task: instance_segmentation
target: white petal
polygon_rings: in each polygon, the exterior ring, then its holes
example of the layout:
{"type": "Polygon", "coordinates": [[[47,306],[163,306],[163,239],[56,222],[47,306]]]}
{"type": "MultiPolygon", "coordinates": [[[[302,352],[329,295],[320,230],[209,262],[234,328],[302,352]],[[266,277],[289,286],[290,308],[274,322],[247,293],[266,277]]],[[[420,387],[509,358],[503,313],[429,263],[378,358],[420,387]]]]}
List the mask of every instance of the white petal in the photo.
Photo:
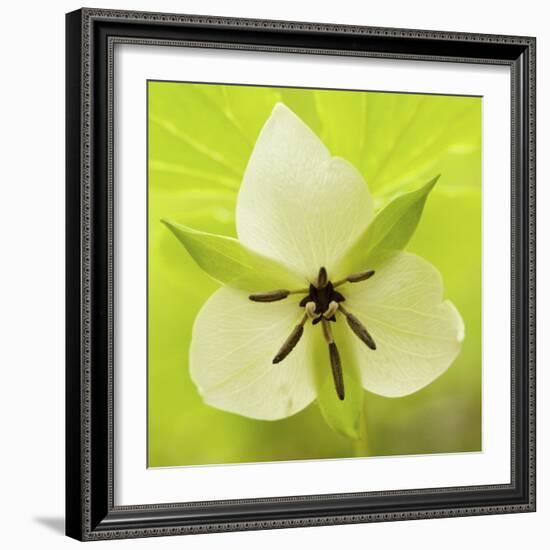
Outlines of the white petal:
{"type": "Polygon", "coordinates": [[[464,335],[464,326],[461,316],[451,302],[442,300],[442,283],[440,274],[431,264],[419,257],[409,253],[399,252],[385,258],[375,265],[376,273],[371,279],[360,283],[347,284],[342,290],[346,298],[345,306],[361,320],[371,334],[377,346],[376,350],[371,350],[350,331],[346,334],[347,343],[353,347],[360,367],[363,387],[375,393],[389,397],[404,396],[419,390],[441,375],[452,363],[459,353],[464,335]]]}
{"type": "Polygon", "coordinates": [[[263,303],[251,302],[245,292],[224,287],[214,293],[199,312],[194,325],[190,353],[190,367],[191,375],[206,403],[220,409],[256,419],[275,420],[291,416],[306,407],[316,397],[311,348],[311,325],[305,327],[304,334],[292,352],[280,363],[272,365],[272,360],[295,326],[301,319],[304,310],[298,306],[299,296],[292,296],[281,302],[263,303]]]}
{"type": "Polygon", "coordinates": [[[321,265],[326,267],[332,279],[338,275],[333,270],[346,250],[364,230],[373,217],[373,202],[367,186],[359,172],[346,160],[331,156],[328,150],[306,124],[284,105],[279,103],[262,129],[248,164],[238,198],[237,207],[237,230],[240,241],[253,250],[280,261],[311,280],[315,278],[321,265]]]}

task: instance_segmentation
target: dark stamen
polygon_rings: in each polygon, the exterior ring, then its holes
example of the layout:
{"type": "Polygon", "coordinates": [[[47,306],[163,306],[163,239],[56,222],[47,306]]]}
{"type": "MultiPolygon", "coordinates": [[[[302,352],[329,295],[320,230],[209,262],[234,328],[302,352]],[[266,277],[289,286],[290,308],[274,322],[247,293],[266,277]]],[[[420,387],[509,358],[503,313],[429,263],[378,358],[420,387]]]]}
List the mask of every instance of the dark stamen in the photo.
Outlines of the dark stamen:
{"type": "Polygon", "coordinates": [[[364,281],[370,278],[375,274],[375,269],[366,271],[355,273],[349,275],[343,279],[337,281],[333,284],[334,288],[338,287],[347,282],[354,283],[364,281]]]}
{"type": "Polygon", "coordinates": [[[307,320],[311,320],[313,325],[321,323],[324,337],[328,345],[333,379],[337,395],[340,400],[344,400],[345,396],[343,373],[340,355],[333,337],[330,322],[338,320],[336,315],[339,310],[346,318],[346,322],[356,336],[372,350],[376,350],[376,345],[371,335],[361,321],[342,306],[346,298],[334,288],[340,285],[364,281],[370,278],[375,274],[375,270],[370,270],[351,274],[336,283],[330,282],[325,267],[320,267],[316,282],[310,283],[309,288],[292,290],[281,289],[249,295],[249,299],[256,302],[274,302],[285,299],[292,294],[305,294],[298,303],[299,307],[306,308],[302,320],[294,328],[273,359],[273,364],[280,363],[289,355],[299,342],[304,332],[304,326],[307,320]]]}
{"type": "Polygon", "coordinates": [[[331,366],[334,383],[337,395],[340,400],[344,400],[345,394],[343,376],[340,355],[334,341],[330,325],[327,320],[323,319],[322,324],[323,332],[325,339],[328,343],[331,366]]]}
{"type": "Polygon", "coordinates": [[[293,330],[280,349],[274,358],[272,362],[273,364],[277,364],[287,357],[297,344],[301,338],[303,334],[304,330],[304,325],[308,317],[307,313],[302,319],[302,320],[299,324],[295,326],[293,330]]]}
{"type": "Polygon", "coordinates": [[[370,278],[375,274],[375,270],[370,270],[368,271],[351,274],[346,277],[347,281],[352,283],[364,281],[370,278]]]}
{"type": "Polygon", "coordinates": [[[317,284],[317,288],[323,288],[327,285],[328,279],[327,272],[325,268],[321,267],[319,271],[317,284]]]}
{"type": "Polygon", "coordinates": [[[280,290],[275,290],[263,293],[250,294],[249,299],[256,302],[272,302],[281,300],[287,298],[290,293],[289,290],[279,289],[280,290]]]}
{"type": "Polygon", "coordinates": [[[249,299],[253,301],[260,302],[271,302],[278,301],[284,299],[290,295],[297,294],[302,294],[310,292],[308,288],[301,288],[303,289],[287,290],[283,289],[279,289],[271,291],[249,295],[249,299]]]}
{"type": "Polygon", "coordinates": [[[372,337],[364,325],[360,322],[358,318],[345,309],[341,304],[338,309],[346,316],[347,322],[349,326],[356,335],[372,350],[376,350],[376,345],[372,337]]]}
{"type": "Polygon", "coordinates": [[[339,399],[344,401],[345,395],[343,377],[340,356],[337,348],[334,342],[329,345],[329,352],[331,363],[333,377],[336,391],[339,399]]]}

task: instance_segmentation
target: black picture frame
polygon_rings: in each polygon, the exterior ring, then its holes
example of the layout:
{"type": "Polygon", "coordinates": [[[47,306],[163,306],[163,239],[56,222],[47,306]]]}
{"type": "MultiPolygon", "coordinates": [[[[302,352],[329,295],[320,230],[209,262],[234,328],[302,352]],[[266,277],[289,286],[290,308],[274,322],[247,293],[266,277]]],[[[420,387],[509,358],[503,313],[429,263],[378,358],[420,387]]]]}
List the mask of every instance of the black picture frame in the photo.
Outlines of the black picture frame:
{"type": "Polygon", "coordinates": [[[80,540],[90,540],[293,527],[535,511],[535,38],[277,21],[88,9],[82,9],[66,15],[66,232],[66,534],[80,540]],[[512,243],[510,255],[512,272],[511,389],[511,483],[499,485],[273,498],[196,503],[147,504],[118,507],[113,502],[113,352],[113,184],[113,44],[127,42],[156,45],[164,44],[347,56],[365,56],[398,59],[508,65],[511,70],[511,153],[512,243]]]}

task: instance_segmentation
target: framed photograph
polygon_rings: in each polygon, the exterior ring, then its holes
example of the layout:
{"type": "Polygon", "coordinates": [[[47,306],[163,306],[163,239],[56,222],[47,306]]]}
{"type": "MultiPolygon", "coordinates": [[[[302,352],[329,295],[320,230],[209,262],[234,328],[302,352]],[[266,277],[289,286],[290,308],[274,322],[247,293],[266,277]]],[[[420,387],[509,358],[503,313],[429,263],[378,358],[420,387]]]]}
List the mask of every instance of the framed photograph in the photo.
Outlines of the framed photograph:
{"type": "Polygon", "coordinates": [[[88,9],[67,14],[67,536],[91,540],[535,511],[535,38],[88,9]]]}

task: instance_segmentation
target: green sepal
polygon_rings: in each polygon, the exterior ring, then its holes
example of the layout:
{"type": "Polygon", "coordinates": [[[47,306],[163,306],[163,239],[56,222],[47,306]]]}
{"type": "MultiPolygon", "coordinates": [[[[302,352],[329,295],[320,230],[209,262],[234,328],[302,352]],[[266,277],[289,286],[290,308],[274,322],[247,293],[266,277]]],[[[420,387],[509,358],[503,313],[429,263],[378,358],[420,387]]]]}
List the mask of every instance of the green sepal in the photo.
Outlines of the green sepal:
{"type": "Polygon", "coordinates": [[[168,220],[162,220],[183,245],[194,260],[206,273],[220,283],[253,292],[268,291],[283,288],[288,288],[292,289],[304,284],[303,280],[281,264],[257,253],[243,245],[236,239],[224,236],[202,232],[168,220]]]}
{"type": "Polygon", "coordinates": [[[342,271],[346,273],[363,270],[369,268],[369,260],[384,254],[389,251],[400,250],[406,246],[413,235],[420,220],[428,196],[440,177],[439,174],[423,186],[414,191],[403,194],[394,199],[379,212],[365,231],[357,240],[348,252],[343,262],[342,271]]]}

